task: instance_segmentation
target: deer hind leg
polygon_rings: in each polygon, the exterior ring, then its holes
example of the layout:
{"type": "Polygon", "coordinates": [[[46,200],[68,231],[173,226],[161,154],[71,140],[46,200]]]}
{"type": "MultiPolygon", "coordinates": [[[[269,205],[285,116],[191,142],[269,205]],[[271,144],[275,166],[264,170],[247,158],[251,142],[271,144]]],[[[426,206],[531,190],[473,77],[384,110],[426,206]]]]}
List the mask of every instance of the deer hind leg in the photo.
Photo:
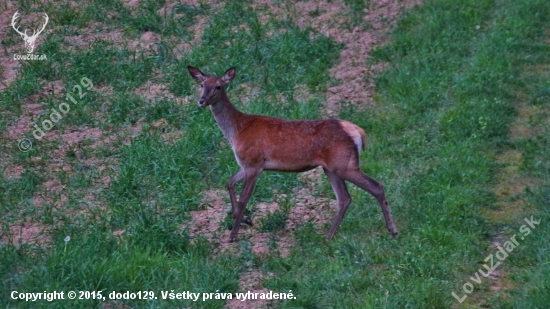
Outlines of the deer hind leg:
{"type": "Polygon", "coordinates": [[[339,175],[344,179],[349,181],[374,196],[380,204],[387,228],[394,239],[398,233],[398,232],[394,224],[390,210],[386,199],[385,194],[383,187],[380,183],[366,175],[358,168],[348,172],[343,175],[339,175]]]}
{"type": "Polygon", "coordinates": [[[337,199],[339,209],[338,213],[333,220],[333,223],[326,236],[327,239],[331,239],[334,235],[344,217],[348,207],[351,202],[351,197],[348,191],[344,180],[335,174],[331,172],[324,168],[324,171],[328,178],[337,199]]]}
{"type": "Polygon", "coordinates": [[[248,168],[250,169],[241,170],[238,174],[242,171],[244,176],[238,176],[243,178],[244,181],[242,190],[239,196],[239,200],[236,207],[233,208],[235,219],[235,223],[231,231],[230,236],[230,242],[234,241],[237,237],[241,222],[243,222],[243,217],[244,211],[249,200],[261,171],[256,169],[248,168]]]}

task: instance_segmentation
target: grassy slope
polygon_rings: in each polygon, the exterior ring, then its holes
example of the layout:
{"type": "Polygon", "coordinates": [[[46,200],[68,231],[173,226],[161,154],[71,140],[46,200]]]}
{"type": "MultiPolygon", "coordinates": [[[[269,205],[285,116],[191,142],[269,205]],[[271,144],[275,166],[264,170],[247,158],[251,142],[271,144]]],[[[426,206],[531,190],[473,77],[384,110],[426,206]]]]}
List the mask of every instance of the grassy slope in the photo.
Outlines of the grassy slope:
{"type": "MultiPolygon", "coordinates": [[[[369,133],[369,148],[362,157],[364,170],[384,183],[401,238],[391,242],[373,198],[352,188],[353,203],[335,239],[327,244],[314,226],[306,225],[295,232],[298,243],[290,258],[257,257],[244,250],[240,256],[222,255],[212,260],[212,245],[203,241],[192,245],[178,225],[189,219],[186,211],[200,207],[197,192],[211,186],[222,188],[224,180],[237,168],[229,148],[218,147],[223,138],[209,113],[193,105],[182,106],[165,99],[153,104],[129,93],[153,76],[153,68],[159,68],[176,95],[192,94],[192,82],[184,69],[188,62],[218,74],[232,64],[240,69],[235,83],[258,83],[263,99],[283,92],[290,100],[284,105],[264,99],[242,107],[245,111],[295,118],[316,118],[320,105],[316,99],[301,105],[291,99],[295,84],[303,84],[321,94],[328,80],[327,71],[338,57],[338,47],[325,38],[310,39],[308,34],[281,21],[270,26],[288,29],[269,37],[254,13],[233,2],[217,12],[208,6],[179,8],[189,16],[173,20],[154,14],[160,7],[155,1],[145,2],[132,14],[122,5],[97,0],[77,11],[65,6],[44,8],[49,12],[58,12],[66,33],[51,33],[39,51],[49,55],[48,65],[29,64],[23,68],[22,77],[0,96],[1,109],[11,111],[0,122],[2,129],[20,113],[21,100],[41,90],[41,82],[61,79],[64,84],[74,85],[85,75],[98,87],[113,86],[113,95],[93,94],[57,128],[62,131],[72,126],[96,126],[115,133],[145,117],[145,131],[129,146],[88,150],[88,155],[116,160],[116,169],[101,171],[93,165],[78,173],[53,173],[30,159],[56,148],[55,142],[39,142],[31,152],[23,154],[6,143],[1,150],[10,155],[10,164],[22,164],[27,170],[16,182],[0,178],[0,213],[7,223],[30,217],[51,226],[52,246],[47,248],[0,246],[1,303],[15,307],[99,307],[95,301],[40,303],[10,302],[9,291],[76,290],[179,290],[236,292],[239,274],[251,266],[275,273],[264,285],[276,291],[292,290],[297,299],[282,303],[280,307],[329,308],[447,308],[456,303],[450,292],[459,292],[464,282],[479,268],[481,260],[494,250],[487,246],[496,234],[506,235],[518,230],[524,217],[497,224],[483,215],[483,210],[495,208],[498,165],[497,155],[510,149],[520,150],[525,158],[517,173],[537,179],[538,186],[519,197],[528,201],[529,213],[548,223],[550,164],[544,150],[549,148],[548,117],[537,117],[527,125],[543,127],[542,131],[530,137],[511,141],[508,131],[521,100],[542,110],[550,108],[548,68],[533,65],[550,62],[547,44],[541,44],[550,9],[545,1],[428,1],[408,14],[395,30],[392,43],[376,52],[376,58],[392,64],[379,80],[377,107],[364,112],[343,111],[341,117],[354,121],[369,133]],[[144,30],[152,30],[167,39],[153,57],[135,57],[128,47],[100,41],[90,49],[76,52],[63,49],[62,38],[68,33],[77,33],[91,19],[138,38],[144,30]],[[83,209],[79,201],[95,180],[106,175],[117,179],[100,194],[100,201],[108,205],[107,211],[85,209],[93,215],[73,215],[49,205],[37,209],[30,199],[51,176],[68,185],[68,209],[83,209]],[[190,16],[214,13],[200,43],[180,62],[169,51],[171,35],[187,38],[186,26],[191,24],[190,16]],[[164,146],[157,131],[149,125],[162,118],[168,119],[169,129],[187,132],[175,145],[164,146]],[[245,23],[251,31],[236,33],[231,27],[245,23]],[[96,11],[115,11],[119,15],[111,20],[96,11]],[[95,112],[105,105],[105,121],[96,119],[95,112]],[[127,229],[122,241],[111,234],[118,229],[127,229]],[[62,238],[72,235],[66,249],[62,238]]],[[[514,283],[508,296],[489,292],[485,281],[462,306],[467,307],[484,303],[492,308],[542,308],[549,303],[548,225],[542,224],[506,261],[504,266],[514,283]]],[[[292,175],[264,174],[251,203],[272,198],[272,188],[286,192],[299,184],[292,175]]],[[[136,307],[169,308],[176,306],[222,308],[224,301],[197,303],[182,301],[127,301],[136,307]]],[[[51,97],[47,103],[56,107],[64,97],[51,97]]],[[[71,166],[80,171],[77,159],[67,154],[71,166]]],[[[320,194],[332,195],[328,183],[320,194]]],[[[231,86],[229,91],[235,95],[239,87],[231,86]]]]}
{"type": "MultiPolygon", "coordinates": [[[[548,47],[540,43],[548,17],[548,4],[543,1],[526,1],[519,3],[496,1],[425,1],[423,6],[406,15],[394,33],[393,43],[378,50],[377,57],[392,64],[380,78],[378,108],[364,113],[343,113],[342,117],[355,121],[369,132],[371,146],[364,157],[364,168],[385,184],[401,233],[398,243],[389,241],[377,208],[371,199],[358,194],[336,240],[326,244],[308,228],[297,232],[301,244],[290,260],[273,259],[269,266],[282,274],[269,281],[275,289],[291,286],[300,297],[299,306],[314,308],[447,308],[457,304],[450,292],[463,296],[462,285],[482,266],[479,262],[496,249],[487,247],[495,235],[516,233],[525,217],[514,218],[508,225],[490,225],[482,215],[484,208],[494,208],[496,199],[492,189],[497,183],[495,175],[500,168],[495,156],[505,150],[517,148],[531,158],[521,168],[521,175],[537,175],[540,188],[548,187],[548,159],[541,156],[548,147],[548,135],[540,134],[519,142],[510,142],[508,127],[514,119],[518,96],[528,87],[527,103],[548,107],[548,75],[533,77],[528,81],[522,78],[522,72],[534,63],[548,63],[548,47]]],[[[513,254],[503,267],[510,270],[515,282],[511,297],[488,291],[489,280],[473,287],[477,290],[462,306],[542,308],[548,304],[547,253],[548,225],[541,225],[513,254]],[[535,281],[524,286],[532,277],[535,281]]],[[[548,217],[548,189],[534,189],[517,198],[528,199],[533,207],[525,212],[545,221],[548,217]]]]}

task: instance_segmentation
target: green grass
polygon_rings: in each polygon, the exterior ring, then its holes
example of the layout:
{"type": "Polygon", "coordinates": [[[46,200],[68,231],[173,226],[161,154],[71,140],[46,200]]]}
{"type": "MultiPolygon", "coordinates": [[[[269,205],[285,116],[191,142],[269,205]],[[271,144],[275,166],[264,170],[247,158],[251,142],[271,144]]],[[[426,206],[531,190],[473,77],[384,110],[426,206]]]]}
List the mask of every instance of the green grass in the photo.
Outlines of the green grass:
{"type": "MultiPolygon", "coordinates": [[[[33,140],[33,150],[22,154],[17,148],[17,141],[3,139],[0,148],[5,157],[0,160],[0,237],[7,234],[13,223],[39,222],[48,244],[0,244],[0,304],[8,308],[103,308],[98,300],[27,302],[9,299],[11,291],[30,292],[83,290],[109,292],[155,291],[159,300],[122,300],[134,308],[224,308],[225,301],[160,300],[162,290],[237,293],[239,278],[251,269],[273,274],[262,285],[277,292],[292,291],[296,298],[272,305],[282,308],[547,308],[550,293],[549,242],[550,162],[546,153],[550,146],[549,4],[543,0],[508,1],[486,0],[430,0],[406,13],[392,32],[390,43],[374,51],[372,62],[388,62],[390,67],[377,78],[376,106],[361,111],[346,106],[338,116],[362,126],[368,134],[367,150],[361,157],[363,170],[384,184],[400,236],[395,241],[390,238],[374,198],[350,185],[353,202],[333,241],[324,241],[325,228],[303,223],[293,234],[297,242],[287,259],[275,255],[255,256],[248,241],[241,241],[239,254],[218,253],[216,245],[200,238],[194,242],[183,227],[190,219],[190,211],[204,208],[201,201],[204,189],[224,189],[226,179],[238,170],[235,160],[210,112],[193,104],[183,105],[163,96],[148,101],[133,92],[150,79],[166,84],[175,96],[195,95],[196,86],[185,68],[190,64],[212,74],[220,74],[231,66],[237,67],[237,78],[227,89],[236,106],[243,111],[295,119],[321,118],[322,97],[331,83],[329,69],[337,62],[342,46],[321,35],[314,36],[284,20],[272,20],[266,25],[242,0],[225,3],[224,7],[176,5],[171,14],[159,14],[163,1],[143,1],[133,10],[116,1],[87,1],[77,9],[59,2],[31,7],[34,1],[20,1],[21,12],[48,11],[53,26],[36,52],[48,54],[48,61],[23,63],[19,79],[0,95],[0,129],[4,131],[25,113],[24,104],[35,101],[38,93],[46,111],[37,119],[45,119],[51,109],[66,101],[65,94],[87,76],[95,85],[47,135],[97,128],[119,139],[112,144],[94,147],[95,139],[68,146],[58,139],[33,140]],[[508,283],[505,291],[491,293],[487,279],[459,306],[451,292],[463,295],[462,286],[481,267],[483,259],[495,250],[488,245],[498,236],[506,238],[517,232],[527,214],[541,220],[541,224],[500,266],[508,283]],[[496,158],[510,149],[521,152],[524,159],[517,171],[518,177],[533,179],[533,185],[515,198],[526,201],[525,217],[517,215],[505,224],[487,216],[500,199],[494,192],[499,172],[506,168],[496,158]],[[99,40],[84,49],[69,49],[65,37],[88,32],[87,24],[101,22],[105,29],[121,30],[123,37],[138,41],[146,30],[161,36],[156,51],[138,52],[122,43],[99,40]],[[198,15],[210,15],[201,40],[178,61],[172,50],[176,43],[192,39],[189,29],[198,15]],[[521,108],[538,108],[540,112],[523,121],[534,133],[527,137],[511,138],[509,128],[520,116],[521,108]],[[245,105],[239,101],[239,83],[258,86],[259,96],[245,105]],[[59,79],[66,88],[61,94],[42,95],[44,85],[59,79]],[[304,103],[293,98],[298,84],[313,94],[304,103]],[[22,165],[24,171],[19,178],[6,178],[3,170],[22,165]],[[44,185],[51,179],[62,185],[61,193],[45,192],[44,185]],[[174,141],[166,144],[160,136],[167,132],[184,132],[174,141]],[[53,171],[50,164],[61,160],[71,170],[53,171]],[[42,194],[55,197],[39,206],[33,198],[42,194]],[[139,126],[142,133],[130,139],[129,132],[139,126]],[[161,119],[167,120],[164,128],[152,126],[161,119]],[[81,162],[79,151],[92,160],[81,162]],[[278,94],[285,94],[286,102],[276,100],[278,94]],[[246,31],[235,31],[233,27],[245,25],[246,31]],[[109,186],[97,185],[109,177],[109,186]],[[66,198],[62,208],[56,204],[66,198]]],[[[281,209],[259,221],[262,230],[275,239],[283,232],[294,195],[291,189],[303,186],[294,174],[264,173],[248,206],[275,199],[274,190],[288,195],[281,209]]],[[[371,1],[346,1],[350,8],[350,26],[361,26],[361,12],[371,1]]],[[[5,41],[8,47],[22,43],[10,30],[5,41]]],[[[333,194],[326,180],[317,194],[332,198],[333,194]]],[[[24,134],[32,139],[32,125],[24,134]]]]}
{"type": "MultiPolygon", "coordinates": [[[[479,268],[492,234],[500,232],[487,224],[480,211],[494,204],[495,198],[490,190],[497,168],[494,155],[511,147],[507,129],[515,115],[514,107],[517,93],[526,86],[520,75],[532,56],[540,59],[545,50],[534,38],[543,36],[542,23],[547,20],[548,7],[536,2],[515,4],[487,1],[429,1],[402,20],[394,33],[393,42],[375,52],[378,59],[391,62],[391,67],[378,80],[379,106],[368,113],[358,113],[352,110],[340,115],[364,127],[371,137],[370,146],[364,158],[364,168],[384,183],[401,231],[398,243],[389,242],[376,206],[362,195],[356,197],[340,230],[340,238],[327,244],[317,237],[317,246],[304,240],[286,264],[293,265],[291,270],[283,268],[279,259],[272,259],[269,269],[283,274],[268,281],[271,288],[294,287],[293,292],[303,296],[295,302],[288,302],[288,307],[301,307],[348,308],[447,308],[456,303],[450,292],[460,290],[465,280],[479,268]],[[366,273],[357,274],[358,267],[366,273]]],[[[547,301],[547,281],[537,274],[538,282],[529,290],[512,292],[512,297],[496,294],[485,306],[495,307],[542,308],[547,301]],[[528,305],[517,299],[531,299],[528,305]]],[[[543,227],[510,258],[510,263],[531,251],[526,269],[546,270],[544,254],[549,246],[539,243],[549,236],[543,227]]],[[[536,204],[541,208],[535,214],[545,219],[548,215],[544,207],[549,193],[542,191],[536,204]]],[[[518,218],[508,229],[518,230],[523,218],[518,218]]],[[[548,147],[546,139],[534,148],[539,152],[548,147]]],[[[541,182],[547,183],[548,169],[542,168],[541,182]]],[[[473,305],[478,299],[471,296],[464,306],[473,305]]],[[[311,233],[309,227],[296,233],[311,233]]],[[[548,161],[538,156],[538,162],[548,161]]],[[[475,286],[478,291],[487,287],[475,286]]],[[[547,83],[543,78],[535,82],[547,83]]]]}

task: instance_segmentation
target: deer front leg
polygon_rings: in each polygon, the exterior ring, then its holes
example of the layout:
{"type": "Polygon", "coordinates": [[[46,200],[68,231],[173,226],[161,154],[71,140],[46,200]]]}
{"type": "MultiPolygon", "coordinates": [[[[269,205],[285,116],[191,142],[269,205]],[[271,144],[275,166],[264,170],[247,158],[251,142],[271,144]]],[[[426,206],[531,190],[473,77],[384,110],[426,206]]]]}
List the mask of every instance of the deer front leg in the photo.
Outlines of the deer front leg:
{"type": "MultiPolygon", "coordinates": [[[[228,179],[226,186],[229,193],[234,218],[236,219],[237,218],[238,208],[238,204],[234,188],[236,184],[244,179],[245,174],[244,169],[241,168],[237,173],[228,179]]],[[[242,221],[242,222],[251,226],[252,226],[252,222],[251,219],[245,216],[242,221]]]]}
{"type": "Polygon", "coordinates": [[[258,169],[249,168],[239,172],[243,171],[244,184],[240,195],[239,196],[239,200],[236,208],[233,208],[234,213],[235,217],[235,223],[231,231],[230,236],[230,242],[234,241],[237,237],[239,228],[243,218],[244,211],[253,191],[258,178],[261,172],[262,171],[258,169]]]}

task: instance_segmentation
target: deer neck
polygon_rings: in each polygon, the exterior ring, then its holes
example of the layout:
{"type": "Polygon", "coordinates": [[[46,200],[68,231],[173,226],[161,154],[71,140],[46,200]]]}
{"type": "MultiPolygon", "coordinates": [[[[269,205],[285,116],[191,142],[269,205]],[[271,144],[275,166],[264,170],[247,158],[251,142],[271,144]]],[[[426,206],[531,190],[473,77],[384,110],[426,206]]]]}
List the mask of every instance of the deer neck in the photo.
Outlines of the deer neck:
{"type": "Polygon", "coordinates": [[[231,102],[225,93],[222,93],[221,98],[215,103],[209,106],[210,108],[215,118],[215,119],[223,134],[229,141],[233,146],[233,140],[237,132],[238,119],[243,113],[237,110],[231,102]]]}

